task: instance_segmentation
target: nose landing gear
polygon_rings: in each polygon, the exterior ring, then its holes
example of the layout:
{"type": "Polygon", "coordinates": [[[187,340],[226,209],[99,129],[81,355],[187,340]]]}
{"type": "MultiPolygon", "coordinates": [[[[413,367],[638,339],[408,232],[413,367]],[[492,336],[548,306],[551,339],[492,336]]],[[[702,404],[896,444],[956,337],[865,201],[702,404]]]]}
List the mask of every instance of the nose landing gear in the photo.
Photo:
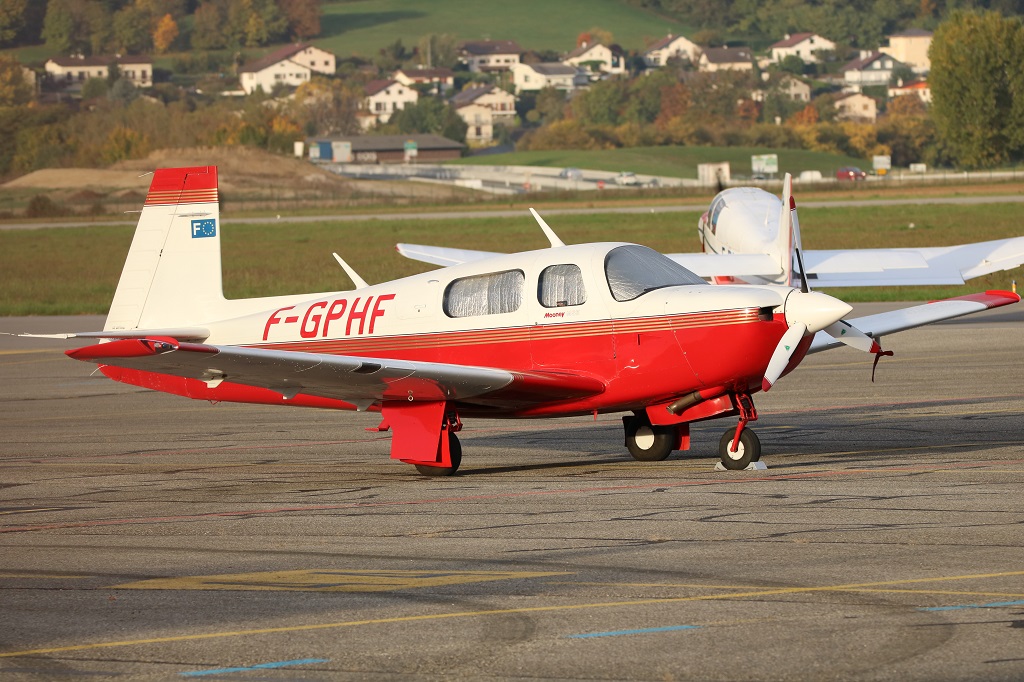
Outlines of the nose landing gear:
{"type": "Polygon", "coordinates": [[[759,439],[753,431],[746,429],[748,422],[757,420],[757,413],[749,394],[736,394],[735,399],[735,404],[740,413],[740,420],[736,428],[725,432],[719,442],[719,453],[723,467],[732,470],[740,470],[745,469],[754,462],[760,461],[761,447],[759,439]]]}

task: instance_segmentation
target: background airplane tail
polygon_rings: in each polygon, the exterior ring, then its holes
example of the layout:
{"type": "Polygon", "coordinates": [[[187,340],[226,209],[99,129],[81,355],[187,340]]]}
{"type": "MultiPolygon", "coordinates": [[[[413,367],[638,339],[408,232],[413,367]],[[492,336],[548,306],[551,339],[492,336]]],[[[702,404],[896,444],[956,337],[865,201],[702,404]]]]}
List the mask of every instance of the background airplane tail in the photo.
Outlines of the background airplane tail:
{"type": "Polygon", "coordinates": [[[801,248],[795,201],[792,195],[792,174],[786,173],[783,180],[783,187],[776,239],[774,246],[775,254],[779,259],[779,264],[782,270],[783,282],[786,286],[794,286],[794,280],[795,249],[801,248]]]}
{"type": "Polygon", "coordinates": [[[219,205],[217,171],[215,166],[155,170],[136,231],[103,330],[123,330],[187,326],[203,322],[223,311],[225,302],[222,288],[219,205]]]}

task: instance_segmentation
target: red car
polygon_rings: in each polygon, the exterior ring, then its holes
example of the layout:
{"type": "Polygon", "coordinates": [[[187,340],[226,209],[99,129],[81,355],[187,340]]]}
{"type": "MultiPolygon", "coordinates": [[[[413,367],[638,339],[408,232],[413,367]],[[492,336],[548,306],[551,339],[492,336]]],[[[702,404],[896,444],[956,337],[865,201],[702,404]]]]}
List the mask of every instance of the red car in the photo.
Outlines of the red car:
{"type": "Polygon", "coordinates": [[[867,173],[856,167],[843,167],[836,171],[836,178],[839,180],[853,180],[853,181],[866,179],[867,173]]]}

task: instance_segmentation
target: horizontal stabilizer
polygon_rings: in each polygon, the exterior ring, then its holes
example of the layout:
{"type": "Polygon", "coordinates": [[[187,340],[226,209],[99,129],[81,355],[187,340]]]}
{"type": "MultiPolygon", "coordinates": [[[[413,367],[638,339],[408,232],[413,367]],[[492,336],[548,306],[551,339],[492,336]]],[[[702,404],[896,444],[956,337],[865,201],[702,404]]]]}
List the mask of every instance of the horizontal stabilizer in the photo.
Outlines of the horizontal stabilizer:
{"type": "Polygon", "coordinates": [[[484,259],[500,254],[492,252],[412,244],[398,243],[395,248],[403,256],[410,259],[447,267],[484,259]]]}
{"type": "Polygon", "coordinates": [[[25,337],[61,339],[81,338],[86,339],[124,339],[157,338],[170,338],[182,341],[202,341],[210,336],[210,331],[202,327],[188,327],[183,328],[116,330],[43,334],[18,334],[18,336],[25,337]]]}

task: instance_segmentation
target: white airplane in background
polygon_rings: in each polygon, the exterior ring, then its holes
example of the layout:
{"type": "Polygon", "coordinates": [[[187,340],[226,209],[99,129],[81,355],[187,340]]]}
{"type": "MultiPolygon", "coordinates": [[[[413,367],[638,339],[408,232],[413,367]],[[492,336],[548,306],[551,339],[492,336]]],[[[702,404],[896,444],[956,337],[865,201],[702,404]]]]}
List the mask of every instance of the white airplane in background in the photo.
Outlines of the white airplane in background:
{"type": "MultiPolygon", "coordinates": [[[[717,283],[773,284],[791,286],[800,281],[796,253],[801,252],[809,283],[816,289],[826,287],[915,285],[960,285],[973,278],[1024,265],[1024,237],[944,247],[825,250],[806,250],[802,249],[790,174],[785,174],[782,199],[757,187],[740,187],[727,189],[717,195],[699,221],[698,227],[703,253],[673,253],[668,256],[699,276],[717,283]]],[[[409,258],[439,265],[454,265],[493,255],[488,252],[399,243],[398,251],[409,258]]]]}
{"type": "Polygon", "coordinates": [[[428,475],[451,475],[462,462],[457,433],[466,417],[536,418],[623,412],[626,448],[638,460],[655,461],[689,447],[689,423],[715,418],[739,417],[718,443],[723,466],[739,470],[760,459],[760,442],[746,424],[758,418],[751,395],[768,390],[808,354],[840,342],[814,339],[816,331],[828,330],[844,344],[878,354],[877,336],[1020,301],[1009,291],[972,295],[843,322],[851,307],[836,298],[802,287],[710,285],[674,261],[646,247],[624,243],[563,244],[534,212],[552,244],[551,248],[493,257],[370,286],[338,258],[356,286],[355,290],[227,301],[222,294],[217,169],[205,167],[156,170],[103,331],[40,336],[94,339],[100,343],[67,351],[70,358],[98,364],[101,372],[113,380],[195,399],[380,412],[378,431],[392,430],[391,455],[428,475]]]}

